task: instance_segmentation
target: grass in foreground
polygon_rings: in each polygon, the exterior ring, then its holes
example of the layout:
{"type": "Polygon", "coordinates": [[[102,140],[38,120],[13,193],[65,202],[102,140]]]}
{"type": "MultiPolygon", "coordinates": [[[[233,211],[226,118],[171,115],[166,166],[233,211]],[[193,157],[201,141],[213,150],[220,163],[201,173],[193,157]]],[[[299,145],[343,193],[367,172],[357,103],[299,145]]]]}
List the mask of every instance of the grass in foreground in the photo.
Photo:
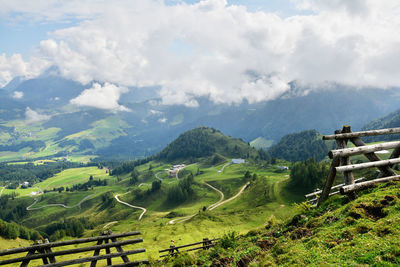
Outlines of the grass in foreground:
{"type": "Polygon", "coordinates": [[[280,224],[275,217],[270,217],[266,222],[263,228],[252,230],[245,235],[239,236],[232,232],[224,236],[217,246],[209,251],[205,251],[195,254],[184,254],[157,264],[159,266],[222,266],[288,266],[292,265],[299,266],[311,265],[316,266],[361,266],[365,265],[382,266],[398,266],[400,262],[400,241],[398,237],[400,233],[400,181],[388,184],[382,184],[375,188],[364,190],[355,201],[348,202],[345,198],[337,196],[332,198],[319,208],[310,208],[306,203],[298,206],[299,213],[280,224]]]}

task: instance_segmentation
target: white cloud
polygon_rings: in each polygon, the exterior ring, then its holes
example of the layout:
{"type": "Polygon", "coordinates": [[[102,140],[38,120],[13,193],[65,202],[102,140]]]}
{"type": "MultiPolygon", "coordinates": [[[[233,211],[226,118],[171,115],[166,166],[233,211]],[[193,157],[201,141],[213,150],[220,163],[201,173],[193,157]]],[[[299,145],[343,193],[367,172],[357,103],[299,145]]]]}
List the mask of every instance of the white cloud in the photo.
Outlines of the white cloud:
{"type": "Polygon", "coordinates": [[[102,85],[98,83],[94,83],[92,87],[83,91],[80,95],[70,101],[73,104],[80,106],[86,106],[115,111],[129,111],[129,109],[121,105],[119,105],[118,101],[121,94],[127,92],[127,88],[119,87],[113,84],[105,83],[102,87],[102,85]]]}
{"type": "Polygon", "coordinates": [[[158,119],[158,122],[162,123],[166,123],[167,122],[167,118],[163,117],[163,118],[158,119]]]}
{"type": "MultiPolygon", "coordinates": [[[[167,6],[161,1],[140,0],[96,1],[64,1],[48,0],[33,4],[29,1],[7,1],[0,9],[0,13],[19,12],[37,20],[51,21],[66,20],[72,17],[82,20],[76,26],[59,30],[50,35],[50,39],[41,41],[38,51],[41,59],[58,67],[62,75],[85,84],[94,80],[124,87],[161,85],[160,96],[164,104],[183,104],[189,106],[198,106],[196,97],[208,97],[215,102],[238,103],[245,99],[251,102],[274,99],[289,89],[288,83],[294,80],[313,88],[332,82],[358,87],[366,86],[383,87],[400,86],[400,2],[395,0],[293,0],[301,9],[312,10],[312,14],[282,18],[272,13],[247,11],[244,6],[230,5],[224,0],[204,0],[194,4],[183,3],[167,6]]],[[[73,101],[79,105],[86,105],[115,110],[124,109],[117,103],[121,92],[118,87],[106,89],[100,86],[86,91],[73,101]],[[93,95],[102,100],[95,101],[93,95]]],[[[3,74],[0,56],[0,79],[7,80],[18,72],[24,73],[32,71],[13,71],[3,74]]],[[[21,62],[7,65],[30,69],[21,62]]]]}
{"type": "Polygon", "coordinates": [[[150,109],[149,112],[150,115],[155,116],[160,116],[164,113],[163,112],[156,110],[150,109]]]}
{"type": "Polygon", "coordinates": [[[0,55],[0,87],[4,87],[6,85],[14,78],[18,76],[23,76],[29,78],[39,75],[43,70],[49,67],[49,62],[40,58],[36,57],[31,57],[29,62],[25,62],[20,54],[14,54],[8,58],[4,53],[0,55]]]}
{"type": "Polygon", "coordinates": [[[24,93],[20,91],[14,91],[12,97],[16,99],[22,99],[24,95],[24,93]]]}
{"type": "Polygon", "coordinates": [[[36,111],[33,110],[29,107],[27,107],[25,112],[25,116],[26,120],[30,123],[32,123],[48,120],[52,117],[49,115],[41,114],[36,111]]]}

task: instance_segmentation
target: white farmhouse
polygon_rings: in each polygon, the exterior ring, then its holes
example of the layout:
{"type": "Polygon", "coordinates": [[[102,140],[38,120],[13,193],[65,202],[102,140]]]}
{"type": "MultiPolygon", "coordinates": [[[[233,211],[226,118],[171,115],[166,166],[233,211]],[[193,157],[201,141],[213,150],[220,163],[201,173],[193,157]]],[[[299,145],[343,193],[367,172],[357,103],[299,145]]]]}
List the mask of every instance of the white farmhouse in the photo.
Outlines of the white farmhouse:
{"type": "Polygon", "coordinates": [[[232,159],[231,164],[241,164],[245,163],[245,160],[243,159],[232,159]]]}

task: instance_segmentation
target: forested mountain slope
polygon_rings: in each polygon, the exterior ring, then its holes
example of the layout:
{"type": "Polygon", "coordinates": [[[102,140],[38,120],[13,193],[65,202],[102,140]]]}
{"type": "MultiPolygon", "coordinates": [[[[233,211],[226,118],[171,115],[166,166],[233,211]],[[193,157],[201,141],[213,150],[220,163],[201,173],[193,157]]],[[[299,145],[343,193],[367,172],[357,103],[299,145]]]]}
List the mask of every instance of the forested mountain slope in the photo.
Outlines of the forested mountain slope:
{"type": "Polygon", "coordinates": [[[329,143],[322,140],[322,135],[315,130],[308,130],[302,132],[285,135],[277,144],[272,146],[268,151],[273,157],[284,159],[288,161],[300,161],[312,158],[316,160],[320,160],[324,158],[327,154],[329,150],[329,143]]]}
{"type": "Polygon", "coordinates": [[[236,157],[248,158],[257,156],[257,151],[242,140],[240,139],[229,137],[223,134],[219,131],[213,128],[203,127],[198,127],[181,134],[179,137],[169,144],[156,157],[161,160],[173,161],[178,159],[182,160],[190,158],[196,159],[194,158],[208,157],[216,153],[224,156],[233,158],[236,157]]]}
{"type": "MultiPolygon", "coordinates": [[[[362,130],[371,130],[378,129],[391,128],[400,127],[400,110],[397,110],[387,115],[372,121],[366,124],[362,127],[362,130]]],[[[369,141],[383,141],[396,140],[400,140],[400,135],[385,135],[381,136],[369,137],[364,138],[369,141]]]]}

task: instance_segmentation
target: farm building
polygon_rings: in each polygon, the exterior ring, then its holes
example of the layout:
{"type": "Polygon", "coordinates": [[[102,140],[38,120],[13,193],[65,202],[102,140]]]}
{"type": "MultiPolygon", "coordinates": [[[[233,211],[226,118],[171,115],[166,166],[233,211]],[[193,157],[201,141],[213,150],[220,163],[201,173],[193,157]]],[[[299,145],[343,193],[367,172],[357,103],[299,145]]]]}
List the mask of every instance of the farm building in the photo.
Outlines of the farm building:
{"type": "Polygon", "coordinates": [[[245,160],[243,159],[232,159],[231,163],[234,164],[241,164],[245,163],[245,160]]]}
{"type": "Polygon", "coordinates": [[[289,167],[285,166],[278,166],[276,167],[282,170],[289,170],[289,167]]]}

